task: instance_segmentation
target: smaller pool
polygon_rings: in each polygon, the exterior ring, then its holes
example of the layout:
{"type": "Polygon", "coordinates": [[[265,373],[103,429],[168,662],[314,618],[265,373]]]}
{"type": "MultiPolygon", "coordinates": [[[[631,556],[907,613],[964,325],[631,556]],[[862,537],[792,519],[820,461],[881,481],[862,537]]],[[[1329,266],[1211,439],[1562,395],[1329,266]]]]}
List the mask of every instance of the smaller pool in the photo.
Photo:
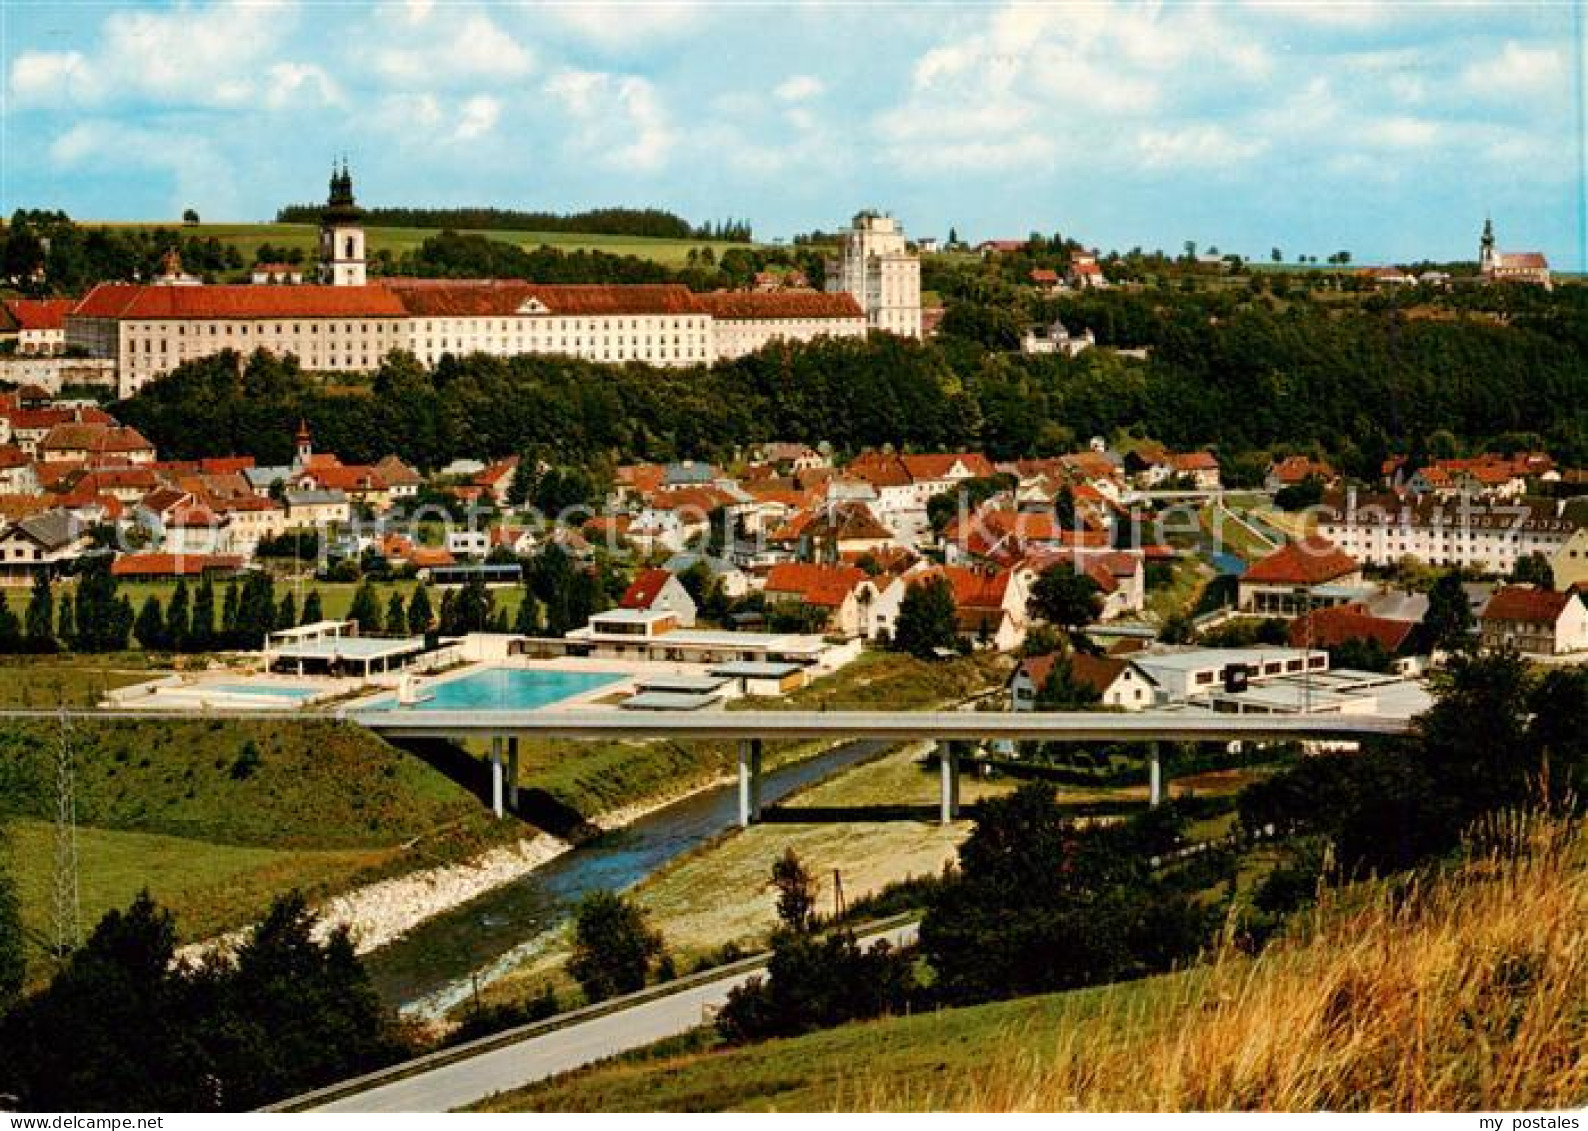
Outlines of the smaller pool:
{"type": "Polygon", "coordinates": [[[203,684],[191,689],[191,693],[211,692],[254,697],[286,699],[297,702],[305,701],[321,693],[320,689],[313,688],[258,685],[203,684]]]}
{"type": "MultiPolygon", "coordinates": [[[[535,709],[625,681],[632,677],[625,673],[593,672],[504,668],[488,668],[458,678],[421,686],[422,701],[406,709],[449,710],[499,709],[516,710],[535,709]]],[[[394,697],[387,697],[370,704],[373,709],[390,709],[396,706],[394,697]]]]}

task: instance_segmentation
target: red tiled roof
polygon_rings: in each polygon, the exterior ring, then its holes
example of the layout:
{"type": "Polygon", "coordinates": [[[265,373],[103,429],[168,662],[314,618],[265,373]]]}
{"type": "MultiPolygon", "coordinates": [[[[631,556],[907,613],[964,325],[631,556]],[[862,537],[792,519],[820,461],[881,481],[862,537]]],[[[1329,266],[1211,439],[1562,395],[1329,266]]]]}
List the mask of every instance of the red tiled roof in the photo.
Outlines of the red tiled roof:
{"type": "Polygon", "coordinates": [[[1207,451],[1193,452],[1170,455],[1170,462],[1177,471],[1219,470],[1220,466],[1216,457],[1207,451]]]}
{"type": "Polygon", "coordinates": [[[64,423],[54,426],[40,443],[40,451],[83,451],[95,454],[154,451],[154,446],[134,428],[93,423],[64,423]]]}
{"type": "Polygon", "coordinates": [[[225,555],[154,553],[121,554],[111,565],[111,575],[118,577],[168,577],[197,575],[212,570],[234,571],[242,568],[244,561],[240,556],[225,555]]]}
{"type": "Polygon", "coordinates": [[[15,320],[20,330],[63,330],[65,316],[75,303],[74,299],[11,299],[5,301],[5,306],[15,320]]]}
{"type": "Polygon", "coordinates": [[[1352,558],[1326,540],[1314,538],[1301,542],[1289,543],[1250,567],[1241,577],[1241,581],[1269,584],[1319,585],[1358,572],[1361,566],[1352,558]]]}
{"type": "Polygon", "coordinates": [[[546,284],[515,280],[464,281],[401,279],[386,283],[404,312],[417,317],[497,316],[515,314],[531,299],[538,300],[552,315],[650,315],[702,313],[694,295],[681,284],[546,284]]]}
{"type": "Polygon", "coordinates": [[[46,432],[57,425],[67,423],[80,423],[112,425],[116,423],[113,417],[98,408],[90,407],[79,409],[50,407],[38,409],[11,409],[2,413],[11,423],[13,431],[35,431],[46,432]]]}
{"type": "Polygon", "coordinates": [[[1574,597],[1566,592],[1520,586],[1509,586],[1496,589],[1482,612],[1482,620],[1552,624],[1557,622],[1574,597]]]}
{"type": "Polygon", "coordinates": [[[305,284],[240,284],[189,286],[164,286],[101,282],[69,312],[75,317],[122,319],[246,319],[275,318],[400,317],[407,313],[398,295],[384,285],[332,286],[305,284]]]}
{"type": "Polygon", "coordinates": [[[1335,647],[1352,640],[1374,640],[1391,654],[1398,653],[1416,627],[1414,622],[1372,616],[1361,604],[1349,604],[1314,611],[1292,621],[1289,630],[1289,641],[1292,646],[1335,647]]]}
{"type": "Polygon", "coordinates": [[[914,480],[935,480],[945,478],[956,464],[962,464],[974,477],[990,477],[996,473],[992,464],[980,453],[947,453],[943,454],[907,455],[899,457],[904,467],[914,480]]]}
{"type": "Polygon", "coordinates": [[[708,293],[696,295],[695,300],[700,308],[717,319],[734,320],[806,319],[813,318],[864,319],[864,313],[849,293],[833,293],[789,291],[777,292],[741,292],[708,293]]]}
{"type": "Polygon", "coordinates": [[[0,470],[10,470],[26,466],[32,461],[17,445],[8,443],[0,445],[0,470]]]}
{"type": "Polygon", "coordinates": [[[623,595],[619,603],[621,608],[628,609],[649,610],[673,576],[668,570],[659,568],[644,569],[638,574],[623,595]]]}
{"type": "Polygon", "coordinates": [[[1314,460],[1307,456],[1293,455],[1281,460],[1272,467],[1269,474],[1286,484],[1301,484],[1307,477],[1315,475],[1325,479],[1334,479],[1335,470],[1326,462],[1314,460]]]}
{"type": "Polygon", "coordinates": [[[768,574],[764,589],[767,593],[796,594],[808,604],[836,608],[867,576],[864,571],[854,566],[805,563],[780,563],[773,566],[768,574]]]}
{"type": "Polygon", "coordinates": [[[913,584],[935,577],[942,577],[950,583],[957,609],[1002,610],[1011,575],[1009,571],[994,572],[969,567],[943,566],[914,575],[911,579],[913,584]]]}
{"type": "Polygon", "coordinates": [[[1046,268],[1033,268],[1029,273],[1030,280],[1035,283],[1045,283],[1050,284],[1058,282],[1059,278],[1058,274],[1055,270],[1046,268]]]}

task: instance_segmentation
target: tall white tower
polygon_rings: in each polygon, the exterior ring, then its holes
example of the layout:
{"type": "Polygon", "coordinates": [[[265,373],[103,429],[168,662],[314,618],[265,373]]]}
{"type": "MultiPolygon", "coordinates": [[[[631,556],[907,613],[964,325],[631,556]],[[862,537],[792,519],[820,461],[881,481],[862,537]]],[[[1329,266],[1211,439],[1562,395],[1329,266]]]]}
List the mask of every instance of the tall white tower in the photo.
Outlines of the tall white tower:
{"type": "Polygon", "coordinates": [[[867,316],[868,326],[906,337],[921,338],[920,259],[908,249],[902,227],[893,217],[867,210],[856,215],[851,228],[845,234],[841,260],[830,265],[826,285],[829,292],[846,292],[853,295],[867,316]]]}
{"type": "Polygon", "coordinates": [[[339,173],[333,166],[327,205],[322,213],[319,250],[319,282],[339,286],[363,286],[366,282],[365,235],[362,225],[362,211],[355,203],[350,173],[345,158],[339,173]]]}

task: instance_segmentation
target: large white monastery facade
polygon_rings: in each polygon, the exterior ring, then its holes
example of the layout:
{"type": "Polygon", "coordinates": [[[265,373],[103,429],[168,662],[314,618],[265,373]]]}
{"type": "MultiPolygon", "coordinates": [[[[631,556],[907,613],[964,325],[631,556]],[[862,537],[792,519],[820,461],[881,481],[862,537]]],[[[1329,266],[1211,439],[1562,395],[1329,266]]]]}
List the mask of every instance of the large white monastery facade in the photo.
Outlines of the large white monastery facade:
{"type": "Polygon", "coordinates": [[[808,341],[822,337],[863,337],[872,329],[920,337],[919,261],[904,245],[902,229],[892,219],[863,213],[845,239],[844,256],[826,292],[806,291],[696,293],[679,284],[605,285],[542,284],[523,280],[443,280],[400,278],[368,281],[362,213],[354,201],[351,177],[345,166],[334,174],[321,228],[318,283],[195,285],[173,260],[163,277],[150,284],[105,283],[93,288],[66,316],[66,343],[117,363],[121,396],[127,396],[185,361],[230,349],[246,354],[258,349],[296,356],[307,369],[334,373],[371,371],[393,350],[405,350],[431,365],[447,354],[558,354],[606,363],[642,362],[670,368],[739,357],[775,341],[808,341]]]}

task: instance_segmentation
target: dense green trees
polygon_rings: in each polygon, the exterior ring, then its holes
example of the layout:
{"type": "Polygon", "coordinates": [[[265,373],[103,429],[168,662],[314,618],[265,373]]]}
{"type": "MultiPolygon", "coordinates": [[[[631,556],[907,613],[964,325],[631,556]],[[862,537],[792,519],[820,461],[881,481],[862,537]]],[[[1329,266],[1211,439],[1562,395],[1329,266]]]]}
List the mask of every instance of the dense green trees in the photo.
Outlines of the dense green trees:
{"type": "Polygon", "coordinates": [[[829,441],[842,452],[887,443],[917,450],[979,445],[996,458],[1051,454],[1123,428],[1179,446],[1215,444],[1229,457],[1278,443],[1322,446],[1341,465],[1365,470],[1376,454],[1443,431],[1467,446],[1504,434],[1534,433],[1565,462],[1588,461],[1588,368],[1581,363],[1588,332],[1588,296],[1564,287],[1549,297],[1500,296],[1495,302],[1544,304],[1503,325],[1486,318],[1410,319],[1393,310],[1328,312],[1302,303],[1281,314],[1219,296],[1126,292],[1065,299],[1064,314],[1123,344],[1151,346],[1145,362],[1094,349],[1074,358],[1009,354],[952,334],[925,345],[884,336],[774,346],[709,368],[654,370],[641,365],[610,366],[550,356],[444,358],[431,372],[403,354],[387,358],[364,396],[329,392],[290,360],[222,356],[186,364],[116,410],[175,459],[243,452],[269,464],[290,461],[295,421],[307,418],[320,444],[350,460],[375,460],[392,451],[423,468],[440,467],[454,458],[538,452],[553,466],[585,466],[616,458],[724,457],[746,443],[790,436],[829,441]]]}
{"type": "Polygon", "coordinates": [[[573,951],[567,963],[568,972],[580,985],[589,1001],[594,1002],[642,989],[664,948],[662,936],[650,927],[644,913],[636,906],[613,892],[602,890],[589,893],[581,901],[575,913],[573,951]]]}
{"type": "Polygon", "coordinates": [[[1073,634],[1096,620],[1102,611],[1103,601],[1096,581],[1069,564],[1059,564],[1044,570],[1033,584],[1029,601],[1029,613],[1073,634]]]}
{"type": "Polygon", "coordinates": [[[3,823],[0,823],[0,1014],[7,1009],[20,992],[25,980],[25,938],[15,880],[3,823]]]}
{"type": "Polygon", "coordinates": [[[1429,591],[1428,604],[1422,623],[1426,646],[1435,650],[1461,650],[1471,646],[1471,632],[1475,622],[1470,603],[1462,583],[1460,571],[1452,570],[1441,574],[1429,591]]]}
{"type": "Polygon", "coordinates": [[[936,973],[936,990],[947,1002],[962,1003],[1091,985],[1163,970],[1197,952],[1215,910],[1200,907],[1165,874],[1152,869],[1149,856],[1166,851],[1177,841],[1179,818],[1172,808],[1159,809],[1123,824],[1080,828],[1067,820],[1049,784],[1028,784],[1008,796],[981,802],[974,830],[959,850],[959,869],[935,891],[920,930],[920,949],[936,973]]]}
{"type": "Polygon", "coordinates": [[[1534,804],[1580,804],[1588,779],[1588,744],[1582,722],[1588,707],[1588,671],[1564,667],[1536,677],[1513,652],[1485,656],[1455,655],[1439,678],[1437,703],[1419,719],[1418,735],[1406,742],[1375,746],[1359,755],[1333,755],[1306,759],[1285,773],[1248,788],[1239,801],[1243,823],[1252,830],[1270,825],[1288,832],[1326,836],[1345,875],[1407,867],[1454,847],[1470,823],[1497,810],[1534,804]]]}
{"type": "Polygon", "coordinates": [[[952,588],[946,578],[936,577],[910,587],[901,601],[893,637],[893,647],[922,659],[934,659],[940,650],[954,648],[958,638],[957,613],[952,588]]]}
{"type": "Polygon", "coordinates": [[[32,1110],[244,1110],[388,1063],[408,1051],[391,1018],[385,1014],[343,928],[322,944],[311,938],[316,919],[296,892],[278,900],[230,959],[213,958],[196,967],[174,962],[176,939],[172,918],[144,893],[126,910],[109,912],[45,990],[21,1002],[0,1020],[0,1062],[23,1107],[32,1110]]]}

